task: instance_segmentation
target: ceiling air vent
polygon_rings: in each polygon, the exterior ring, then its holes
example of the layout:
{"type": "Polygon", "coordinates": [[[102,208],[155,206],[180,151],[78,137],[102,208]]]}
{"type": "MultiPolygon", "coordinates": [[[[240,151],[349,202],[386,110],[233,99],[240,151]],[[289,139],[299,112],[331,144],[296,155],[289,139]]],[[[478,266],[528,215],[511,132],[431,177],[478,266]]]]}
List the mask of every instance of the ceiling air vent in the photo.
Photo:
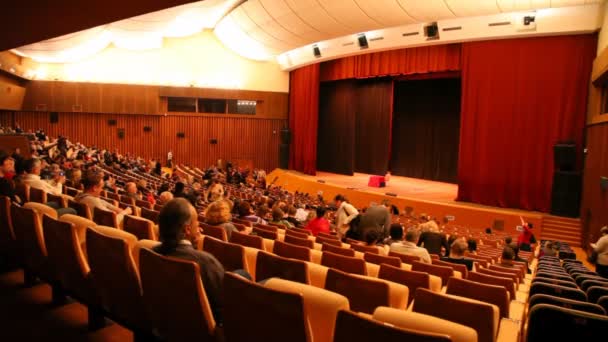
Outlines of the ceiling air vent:
{"type": "Polygon", "coordinates": [[[414,36],[419,35],[419,32],[409,32],[405,33],[402,33],[402,36],[405,37],[410,36],[414,36]]]}
{"type": "Polygon", "coordinates": [[[451,31],[462,30],[462,27],[461,26],[458,26],[454,27],[450,27],[442,28],[442,31],[451,31]]]}
{"type": "Polygon", "coordinates": [[[379,37],[370,38],[369,41],[379,41],[384,39],[385,38],[381,36],[379,37]]]}
{"type": "Polygon", "coordinates": [[[500,22],[490,23],[487,25],[491,27],[498,26],[504,26],[511,25],[511,22],[509,21],[504,21],[506,22],[500,22]]]}

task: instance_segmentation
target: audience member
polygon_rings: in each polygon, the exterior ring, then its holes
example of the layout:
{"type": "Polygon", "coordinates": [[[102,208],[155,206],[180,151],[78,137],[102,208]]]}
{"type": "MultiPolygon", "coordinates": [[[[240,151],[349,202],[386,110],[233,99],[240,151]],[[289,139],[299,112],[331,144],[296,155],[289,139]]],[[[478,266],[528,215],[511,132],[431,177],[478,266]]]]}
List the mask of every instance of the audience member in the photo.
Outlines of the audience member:
{"type": "Polygon", "coordinates": [[[349,203],[343,195],[337,194],[334,199],[335,205],[337,209],[335,216],[335,222],[336,230],[338,233],[338,237],[343,238],[346,234],[346,233],[350,228],[350,223],[353,219],[359,215],[359,211],[355,207],[349,203]]]}
{"type": "Polygon", "coordinates": [[[466,241],[462,238],[460,238],[455,240],[452,244],[450,249],[450,253],[448,257],[442,257],[441,260],[444,261],[456,264],[464,264],[470,272],[473,268],[473,260],[471,259],[465,258],[464,254],[467,250],[468,246],[466,241]]]}
{"type": "Polygon", "coordinates": [[[11,201],[16,203],[20,203],[22,201],[15,194],[15,190],[14,183],[12,179],[15,171],[15,163],[13,158],[9,154],[5,154],[0,156],[0,195],[9,197],[11,201]]]}
{"type": "Polygon", "coordinates": [[[374,204],[368,208],[360,217],[359,224],[360,230],[360,236],[365,237],[369,230],[374,230],[381,239],[388,237],[391,223],[391,215],[388,208],[388,201],[384,201],[381,205],[374,204]]]}
{"type": "Polygon", "coordinates": [[[608,278],[608,226],[605,226],[600,229],[600,237],[596,243],[592,245],[595,254],[597,255],[596,260],[596,271],[600,276],[604,278],[608,278]]]}
{"type": "Polygon", "coordinates": [[[254,224],[262,224],[266,225],[267,223],[265,220],[258,216],[254,214],[254,213],[249,202],[245,201],[241,201],[237,207],[238,209],[239,219],[244,220],[250,221],[254,224]]]}
{"type": "Polygon", "coordinates": [[[230,222],[231,218],[231,211],[230,206],[228,202],[224,200],[219,200],[210,204],[207,208],[205,212],[205,219],[206,223],[210,225],[222,227],[226,232],[228,240],[230,240],[233,231],[238,231],[238,229],[230,222]]]}
{"type": "Polygon", "coordinates": [[[431,254],[442,255],[442,246],[448,252],[449,248],[445,234],[439,232],[435,230],[429,230],[427,231],[423,231],[419,238],[418,245],[423,247],[431,254]]]}
{"type": "Polygon", "coordinates": [[[317,236],[321,232],[326,233],[330,233],[330,222],[325,218],[326,214],[326,209],[321,206],[316,209],[316,217],[309,221],[309,222],[305,229],[311,231],[313,236],[317,236]]]}
{"type": "Polygon", "coordinates": [[[272,219],[271,223],[275,224],[282,225],[287,229],[292,228],[292,226],[290,222],[286,220],[285,219],[285,215],[283,211],[279,206],[275,206],[272,210],[272,219]]]}
{"type": "Polygon", "coordinates": [[[518,240],[517,242],[520,250],[525,251],[532,251],[531,246],[533,237],[533,233],[532,231],[533,227],[532,223],[523,223],[523,229],[519,236],[518,235],[518,240]]]}
{"type": "Polygon", "coordinates": [[[124,210],[111,204],[100,198],[104,185],[102,173],[94,170],[89,170],[83,180],[84,192],[77,195],[74,199],[77,202],[82,203],[88,206],[92,215],[95,208],[111,211],[117,214],[117,220],[119,224],[123,221],[124,215],[128,215],[132,213],[131,208],[124,209],[124,210]]]}
{"type": "MultiPolygon", "coordinates": [[[[390,245],[390,251],[419,257],[421,262],[427,263],[431,264],[431,258],[427,249],[423,248],[417,246],[418,241],[420,236],[418,231],[414,229],[408,229],[405,238],[405,242],[395,242],[390,245]]],[[[393,238],[397,239],[398,232],[395,229],[395,235],[393,238]]]]}

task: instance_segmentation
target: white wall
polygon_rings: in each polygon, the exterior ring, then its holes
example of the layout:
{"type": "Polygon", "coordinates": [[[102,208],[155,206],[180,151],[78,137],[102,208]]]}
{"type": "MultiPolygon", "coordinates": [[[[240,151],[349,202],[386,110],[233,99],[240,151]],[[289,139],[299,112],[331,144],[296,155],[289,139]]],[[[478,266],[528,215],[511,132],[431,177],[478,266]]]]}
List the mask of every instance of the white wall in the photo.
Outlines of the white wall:
{"type": "Polygon", "coordinates": [[[192,36],[183,38],[165,38],[162,48],[142,51],[131,51],[110,46],[97,55],[79,62],[64,64],[39,63],[25,58],[22,64],[35,75],[35,79],[103,83],[190,86],[208,88],[223,88],[283,92],[289,92],[289,73],[281,70],[277,62],[262,62],[246,59],[225,48],[210,30],[192,36]]]}
{"type": "Polygon", "coordinates": [[[602,27],[599,33],[597,54],[599,55],[604,49],[608,47],[608,3],[607,1],[604,5],[603,13],[604,15],[603,20],[602,27]]]}

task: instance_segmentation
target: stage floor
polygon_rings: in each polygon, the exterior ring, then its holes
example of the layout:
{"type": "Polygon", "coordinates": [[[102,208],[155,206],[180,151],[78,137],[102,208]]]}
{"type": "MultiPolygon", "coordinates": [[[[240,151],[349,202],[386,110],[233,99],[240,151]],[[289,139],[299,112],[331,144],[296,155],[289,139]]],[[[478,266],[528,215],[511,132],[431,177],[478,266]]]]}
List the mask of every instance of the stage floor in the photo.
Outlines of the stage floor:
{"type": "Polygon", "coordinates": [[[318,180],[322,180],[328,183],[355,190],[360,190],[380,193],[384,194],[388,192],[397,194],[397,196],[419,200],[448,203],[454,203],[457,196],[458,185],[454,184],[406,177],[391,175],[390,180],[386,187],[381,188],[371,187],[367,186],[370,174],[356,173],[352,176],[348,176],[325,172],[317,172],[317,176],[304,176],[318,180]]]}

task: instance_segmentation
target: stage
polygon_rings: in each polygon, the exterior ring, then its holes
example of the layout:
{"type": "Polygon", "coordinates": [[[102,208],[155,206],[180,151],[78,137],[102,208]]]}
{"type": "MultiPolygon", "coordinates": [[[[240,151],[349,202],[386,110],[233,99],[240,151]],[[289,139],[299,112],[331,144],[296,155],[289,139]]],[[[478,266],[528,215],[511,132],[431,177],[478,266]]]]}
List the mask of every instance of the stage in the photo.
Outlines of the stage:
{"type": "Polygon", "coordinates": [[[538,227],[542,227],[543,213],[512,209],[491,207],[482,205],[455,201],[457,196],[458,184],[453,184],[391,175],[387,187],[377,188],[368,186],[369,174],[356,173],[352,176],[342,175],[325,172],[319,172],[313,176],[290,170],[276,169],[267,176],[268,183],[280,186],[290,191],[306,192],[314,196],[320,191],[326,201],[331,201],[336,194],[344,194],[356,207],[366,207],[373,203],[380,203],[385,198],[402,210],[406,207],[412,207],[415,214],[425,214],[434,216],[440,219],[450,215],[454,220],[453,224],[478,228],[495,227],[498,220],[503,229],[517,235],[516,226],[520,224],[520,216],[538,227]]]}

